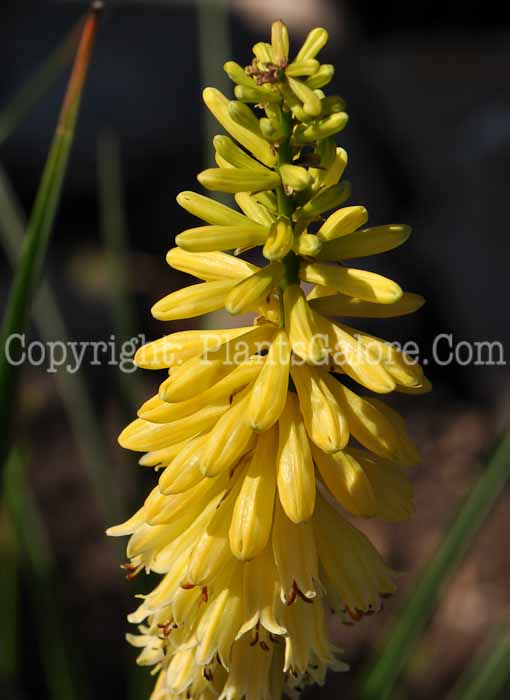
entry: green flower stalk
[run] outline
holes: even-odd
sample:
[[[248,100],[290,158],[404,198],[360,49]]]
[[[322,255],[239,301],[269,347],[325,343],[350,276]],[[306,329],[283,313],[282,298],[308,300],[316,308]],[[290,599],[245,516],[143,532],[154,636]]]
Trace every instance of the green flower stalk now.
[[[409,226],[393,225],[364,228],[369,215],[363,206],[344,206],[351,189],[342,178],[348,155],[332,138],[348,123],[343,99],[322,92],[334,75],[333,66],[319,63],[317,55],[328,39],[325,29],[313,29],[293,60],[289,60],[289,39],[285,24],[273,23],[271,42],[255,44],[253,62],[246,69],[231,61],[224,68],[235,84],[233,101],[211,87],[204,91],[204,102],[228,134],[214,137],[217,167],[202,172],[197,179],[207,189],[235,194],[236,209],[194,192],[181,192],[176,201],[205,224],[180,233],[166,260],[175,269],[194,275],[200,282],[168,295],[153,306],[152,314],[163,322],[193,317],[224,308],[231,314],[252,313],[253,326],[172,333],[141,348],[135,359],[140,367],[169,371],[157,395],[148,400],[118,440],[125,448],[145,453],[139,463],[162,471],[157,485],[131,520],[108,531],[112,535],[128,535],[129,579],[143,569],[161,574],[161,581],[128,619],[140,628],[128,641],[141,649],[138,663],[152,666],[158,680],[151,700],[278,700],[284,695],[293,697],[309,684],[323,682],[328,669],[346,669],[325,628],[325,607],[335,612],[347,625],[381,609],[381,598],[394,593],[394,575],[365,536],[350,521],[350,516],[401,521],[413,511],[412,488],[404,470],[420,459],[402,419],[375,395],[396,391],[417,395],[431,388],[420,367],[389,343],[344,324],[341,317],[382,318],[408,314],[420,308],[424,300],[383,276],[349,266],[348,259],[373,255],[400,246],[410,234]],[[259,267],[243,259],[244,251],[260,246],[267,265]],[[362,396],[349,387],[355,383],[372,393]]]

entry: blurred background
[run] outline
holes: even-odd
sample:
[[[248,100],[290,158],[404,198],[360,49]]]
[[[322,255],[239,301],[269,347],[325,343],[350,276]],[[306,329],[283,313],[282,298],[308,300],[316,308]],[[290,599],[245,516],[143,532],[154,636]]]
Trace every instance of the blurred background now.
[[[398,404],[425,456],[415,475],[417,514],[409,525],[366,524],[365,529],[400,575],[400,591],[383,612],[351,628],[332,623],[333,633],[354,671],[329,678],[325,687],[308,691],[307,697],[383,700],[363,685],[397,629],[403,604],[424,578],[424,567],[445,540],[461,504],[485,473],[489,451],[509,422],[510,378],[508,366],[454,362],[442,367],[430,353],[437,334],[452,334],[454,342],[496,341],[509,348],[508,284],[510,173],[510,24],[501,5],[455,0],[416,5],[402,0],[376,4],[363,0],[110,1],[103,19],[84,96],[65,188],[29,336],[33,340],[103,341],[118,354],[124,341],[155,338],[184,326],[153,321],[148,310],[154,301],[188,281],[165,264],[164,256],[179,231],[195,224],[174,202],[178,191],[199,188],[194,176],[211,162],[210,137],[221,130],[210,122],[201,103],[201,89],[209,83],[233,94],[221,67],[227,58],[250,64],[252,43],[267,39],[271,21],[282,18],[289,25],[295,49],[311,27],[325,25],[331,36],[322,58],[338,67],[331,89],[346,99],[351,120],[337,140],[349,153],[348,177],[354,190],[350,203],[367,205],[371,223],[411,223],[415,233],[403,248],[364,262],[368,268],[393,277],[408,290],[422,293],[429,301],[415,317],[366,323],[364,327],[387,339],[417,341],[435,389],[431,396],[402,398]],[[2,619],[0,623],[0,690],[2,697],[77,700],[149,697],[149,671],[135,668],[136,651],[125,644],[126,614],[136,607],[133,595],[144,591],[144,580],[127,583],[120,568],[125,543],[106,539],[104,528],[125,518],[152,487],[155,477],[116,445],[116,436],[162,379],[148,372],[124,373],[102,352],[97,363],[87,361],[79,373],[48,372],[45,364],[23,368],[15,435],[19,451],[6,467],[0,521]],[[3,0],[0,10],[0,171],[1,304],[6,300],[12,264],[37,188],[66,85],[71,57],[69,33],[86,9],[86,3]],[[408,623],[417,636],[389,697],[396,700],[465,697],[473,668],[486,668],[496,641],[507,634],[510,614],[510,552],[505,540],[509,525],[508,492],[499,497],[496,489],[469,541],[444,555],[449,574],[438,578],[433,614]],[[13,123],[10,104],[26,85],[35,104]],[[502,680],[493,694],[468,697],[509,698],[510,689]],[[206,322],[220,325],[231,320],[216,317]]]

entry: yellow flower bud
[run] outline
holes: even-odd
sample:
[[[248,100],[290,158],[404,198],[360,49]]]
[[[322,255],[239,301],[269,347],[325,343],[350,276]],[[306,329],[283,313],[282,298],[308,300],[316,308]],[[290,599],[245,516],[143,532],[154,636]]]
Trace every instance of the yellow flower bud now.
[[[310,31],[298,53],[295,59],[297,61],[304,61],[315,58],[315,57],[328,41],[328,33],[326,29],[322,28],[316,28]]]
[[[361,226],[368,220],[368,213],[364,206],[352,206],[340,209],[328,217],[317,233],[318,237],[323,241],[330,241],[352,233]]]
[[[282,275],[282,266],[278,263],[272,263],[238,283],[229,293],[225,301],[225,307],[228,312],[235,315],[252,310],[265,300],[280,280]]]
[[[285,289],[283,297],[285,316],[285,326],[288,332],[293,352],[307,362],[313,364],[323,362],[326,350],[324,339],[320,336],[310,308],[300,287],[295,284],[291,284]]]
[[[399,300],[403,293],[399,285],[387,278],[377,274],[363,270],[312,262],[314,263],[302,263],[300,270],[300,278],[305,281],[325,286],[347,295],[368,301],[386,304],[392,303]]]
[[[292,77],[296,77],[311,76],[315,74],[319,70],[320,66],[319,62],[314,59],[310,59],[306,60],[298,61],[296,60],[289,64],[285,71],[286,75]]]
[[[323,213],[339,206],[345,202],[350,195],[350,185],[346,180],[345,182],[321,190],[315,195],[303,206],[296,210],[294,217],[297,221],[302,220],[311,220],[317,218]]]
[[[279,174],[271,171],[264,172],[253,169],[243,169],[237,168],[228,170],[221,168],[212,168],[201,172],[197,177],[198,181],[206,188],[212,190],[231,193],[240,192],[250,192],[260,190],[270,190],[280,185],[280,179]]]
[[[330,83],[334,76],[335,70],[334,66],[330,64],[322,64],[316,73],[311,76],[306,80],[306,84],[312,89],[319,89],[325,86]]]
[[[193,215],[212,225],[227,226],[250,224],[250,222],[240,213],[210,198],[191,191],[180,192],[176,199],[178,204],[187,211]]]
[[[343,130],[347,124],[348,116],[346,112],[337,112],[330,115],[310,125],[300,125],[296,126],[292,139],[293,143],[297,145],[310,144],[314,142],[331,136]],[[320,108],[319,110],[317,114],[320,114]]]
[[[309,520],[314,511],[316,486],[315,482],[314,467],[304,423],[300,412],[296,394],[288,393],[286,405],[279,421],[279,444],[277,474],[277,481],[279,498],[286,515],[293,523],[301,523]]]
[[[310,234],[305,231],[294,239],[293,249],[296,254],[305,258],[312,257],[316,257],[319,253],[322,247],[322,241],[314,234]]]
[[[305,83],[291,77],[288,77],[288,82],[291,89],[299,100],[303,103],[303,107],[306,113],[313,117],[319,116],[321,111],[321,100]]]
[[[269,260],[280,260],[284,258],[292,248],[294,238],[293,229],[290,221],[285,217],[281,217],[272,224],[267,240],[264,245],[263,252],[264,257]]]
[[[276,154],[271,145],[255,132],[242,126],[236,121],[232,117],[229,111],[229,102],[225,96],[218,90],[213,88],[206,88],[203,93],[203,98],[205,103],[209,109],[226,130],[258,159],[268,166],[273,166],[276,162]]]
[[[257,440],[257,445],[249,464],[244,480],[235,505],[229,531],[229,539],[232,552],[238,559],[249,560],[255,557],[263,551],[270,537],[276,488],[276,462],[278,443],[277,430],[273,428],[260,435]]]
[[[266,229],[255,223],[251,223],[243,226],[208,226],[189,229],[177,235],[175,241],[179,247],[191,252],[204,252],[223,251],[238,248],[245,248],[264,244],[269,232],[269,228]]]
[[[206,281],[216,281],[229,279],[240,280],[245,278],[256,272],[259,268],[244,260],[221,252],[192,253],[177,247],[172,249],[167,253],[166,260],[171,267]]]
[[[279,20],[272,23],[271,40],[273,60],[277,65],[284,65],[287,61],[289,53],[289,38],[287,26],[281,21]]]
[[[247,420],[251,428],[258,432],[262,432],[274,425],[279,418],[285,405],[287,394],[291,352],[288,336],[285,330],[280,330],[275,337],[265,359],[264,365],[252,387],[247,412]]]
[[[320,255],[320,260],[340,260],[374,255],[388,251],[400,246],[408,239],[411,233],[411,229],[408,225],[393,224],[362,229],[339,239],[324,245]]]
[[[223,307],[228,294],[235,285],[237,280],[228,280],[201,283],[186,287],[168,295],[153,305],[151,312],[155,319],[167,321],[202,315]]]
[[[284,164],[279,169],[279,171],[284,187],[291,191],[295,191],[299,192],[307,189],[312,183],[312,178],[306,169],[300,166],[289,164]]]
[[[269,172],[262,164],[250,156],[244,151],[228,136],[216,135],[213,140],[213,144],[218,154],[233,167],[243,169],[251,169],[265,173]]]

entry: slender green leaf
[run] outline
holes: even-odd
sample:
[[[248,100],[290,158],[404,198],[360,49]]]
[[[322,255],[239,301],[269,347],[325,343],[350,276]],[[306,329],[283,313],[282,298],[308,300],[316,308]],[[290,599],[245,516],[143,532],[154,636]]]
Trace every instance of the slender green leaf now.
[[[105,131],[99,136],[97,153],[98,171],[98,194],[100,209],[101,231],[106,256],[109,286],[113,313],[114,329],[117,343],[126,343],[135,337],[135,315],[132,302],[132,294],[129,283],[130,275],[130,264],[125,200],[124,195],[120,144],[115,134],[110,131]],[[121,398],[126,414],[130,417],[140,404],[141,392],[135,374],[128,374],[118,371]]]
[[[510,625],[506,624],[501,626],[495,633],[490,635],[489,643],[483,644],[483,648],[448,696],[448,700],[494,700],[509,696],[500,694],[506,684],[510,682]]]
[[[2,623],[0,627],[0,648],[2,652],[0,656],[0,684],[6,687],[14,682],[19,668],[18,651],[19,653],[18,634],[18,545],[13,526],[12,519],[4,503],[0,503],[0,557],[2,564],[2,570],[0,576],[0,600],[9,602],[4,607],[2,615]]]
[[[0,148],[29,113],[42,96],[47,92],[64,70],[70,61],[75,50],[82,26],[81,22],[72,28],[62,41],[39,66],[22,87],[13,96],[0,112]]]
[[[34,293],[41,279],[42,271],[65,176],[82,94],[97,29],[100,3],[94,3],[84,26],[63,105],[28,225],[20,261],[17,267],[8,299],[0,336],[0,425],[2,432],[0,436],[0,457],[5,457],[8,451],[8,434],[13,411],[17,375],[16,368],[9,363],[5,348],[6,341],[13,334],[23,332],[27,325]]]
[[[95,491],[96,500],[103,512],[105,523],[117,522],[124,518],[127,512],[121,501],[121,491],[114,483],[109,465],[110,459],[102,427],[98,419],[96,410],[80,372],[71,373],[63,369],[55,374],[56,383],[69,419],[70,425],[83,461]],[[20,255],[25,227],[25,218],[7,175],[0,165],[0,242],[9,260],[14,267]],[[60,311],[58,302],[48,283],[43,281],[34,302],[34,323],[45,342],[57,339],[65,344],[69,343],[69,338],[65,323]]]
[[[22,453],[15,448],[11,453],[7,462],[4,477],[4,486],[5,500],[16,530],[21,548],[28,558],[30,591],[36,615],[34,627],[38,631],[37,638],[40,645],[40,651],[51,700],[80,700],[82,684],[75,681],[75,667],[71,654],[71,647],[66,639],[63,628],[61,615],[57,601],[54,577],[54,561],[43,523],[40,517],[25,475],[26,462]]]
[[[417,641],[427,624],[435,608],[440,594],[451,575],[459,564],[507,481],[510,473],[510,433],[502,437],[481,477],[468,496],[434,556],[417,578],[418,583],[400,614],[388,637],[383,643],[381,656],[361,681],[360,700],[387,700],[396,682],[415,647]]]

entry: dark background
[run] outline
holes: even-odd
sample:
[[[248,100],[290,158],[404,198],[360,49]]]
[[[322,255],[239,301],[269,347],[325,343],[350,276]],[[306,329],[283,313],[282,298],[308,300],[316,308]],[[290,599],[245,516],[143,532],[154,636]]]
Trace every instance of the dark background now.
[[[148,309],[156,299],[185,282],[163,262],[175,234],[194,223],[174,202],[178,191],[198,188],[194,177],[211,156],[205,154],[206,122],[200,96],[205,79],[223,85],[221,63],[230,58],[248,65],[252,43],[266,39],[272,19],[288,21],[294,48],[310,27],[325,24],[331,39],[321,58],[338,66],[331,88],[347,100],[350,122],[337,141],[349,151],[348,177],[353,187],[352,203],[367,205],[371,224],[402,222],[411,223],[415,233],[403,249],[366,261],[368,268],[392,276],[408,290],[423,293],[429,302],[415,317],[364,325],[388,339],[417,340],[426,359],[435,335],[451,332],[456,340],[509,342],[508,283],[510,172],[510,24],[500,4],[462,1],[420,4],[405,2],[263,2],[233,1],[227,17],[230,46],[225,52],[217,32],[223,19],[209,2],[200,16],[193,2],[112,2],[105,16],[94,55],[47,270],[71,339],[108,340],[116,325],[108,264],[100,223],[97,154],[100,135],[113,134],[121,150],[129,248],[123,269],[129,284],[133,331],[153,338],[171,330],[152,320]],[[123,641],[126,613],[135,606],[130,594],[141,591],[141,582],[127,584],[117,568],[122,554],[103,536],[104,520],[96,502],[52,375],[39,368],[25,368],[16,435],[29,449],[29,481],[54,557],[55,584],[64,633],[75,659],[84,698],[141,697],[140,680],[129,675],[135,654]],[[401,586],[410,589],[419,564],[431,555],[460,498],[478,474],[477,462],[508,418],[510,380],[507,367],[438,366],[431,360],[426,369],[436,388],[432,396],[406,398],[401,405],[425,454],[416,479],[418,514],[410,527],[369,525],[370,534],[396,567],[405,571]],[[472,553],[452,583],[400,689],[398,698],[444,698],[492,623],[509,614],[508,585],[510,562],[499,546],[509,522],[501,506],[492,515]],[[3,2],[0,11],[0,110],[83,13],[83,2]],[[106,365],[82,369],[103,429],[110,475],[122,507],[134,508],[154,480],[136,466],[136,456],[121,454],[114,437],[126,420],[133,391],[146,398],[160,378],[137,372],[127,393],[117,368]],[[1,148],[0,160],[25,211],[31,208],[68,75],[58,80]],[[22,618],[18,641],[21,664],[19,676],[8,683],[10,698],[49,698],[44,666],[44,644],[31,590],[30,567],[21,565],[19,602]],[[356,672],[398,609],[398,597],[381,616],[364,622],[355,630],[333,628]],[[355,698],[351,676],[342,675],[309,696]],[[3,261],[0,294],[4,300],[9,284],[9,264]]]

